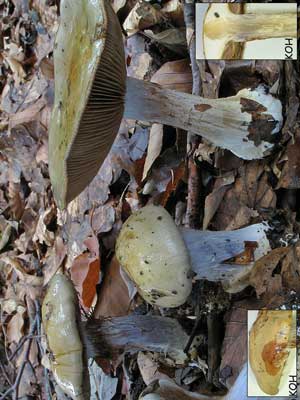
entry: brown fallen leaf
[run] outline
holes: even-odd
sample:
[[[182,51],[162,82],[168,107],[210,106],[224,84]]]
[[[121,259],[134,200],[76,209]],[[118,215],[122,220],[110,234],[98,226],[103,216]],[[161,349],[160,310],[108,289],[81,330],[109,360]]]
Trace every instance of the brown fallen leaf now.
[[[153,31],[149,30],[145,30],[143,34],[159,44],[165,47],[176,54],[182,57],[187,57],[188,53],[186,39],[185,28],[171,28],[158,33],[154,33]]]
[[[151,82],[156,83],[160,85],[165,88],[175,90],[186,93],[192,93],[192,74],[189,59],[183,59],[165,63],[151,78]]]
[[[123,26],[128,35],[132,35],[140,30],[142,30],[157,24],[163,21],[165,17],[158,9],[154,7],[149,3],[143,0],[138,0],[138,1],[129,14],[124,22]]]
[[[24,334],[24,328],[26,311],[22,310],[22,311],[15,313],[8,323],[6,331],[6,335],[8,343],[12,343],[14,342],[17,344]]]
[[[109,265],[106,273],[102,282],[97,301],[94,311],[93,316],[96,318],[115,317],[128,315],[130,309],[130,305],[132,301],[129,294],[127,286],[120,272],[120,265],[115,257],[114,257]]]
[[[162,372],[160,372],[160,365],[158,361],[155,357],[154,354],[146,352],[139,352],[137,358],[137,363],[144,382],[147,385],[158,379],[169,379],[168,375],[167,375]]]
[[[84,307],[90,308],[94,300],[96,293],[96,285],[98,284],[100,275],[100,267],[99,244],[96,236],[92,236],[83,241],[89,251],[80,255],[75,258],[71,267],[70,272],[71,278],[80,296],[80,299]]]
[[[288,253],[282,262],[281,273],[282,279],[282,283],[284,287],[297,293],[300,293],[300,278],[299,280],[300,272],[300,242],[297,242],[295,245],[291,246]]]
[[[9,204],[13,219],[18,220],[20,220],[23,214],[25,205],[20,185],[19,183],[16,183],[11,180],[10,179],[8,186],[8,196],[10,201]]]
[[[268,181],[268,175],[265,171],[265,167],[264,162],[253,161],[243,165],[239,170],[234,184],[232,188],[227,190],[219,207],[212,221],[213,227],[218,230],[232,230],[237,229],[252,223],[252,218],[257,217],[262,209],[274,209],[276,205],[276,195],[272,187]]]
[[[225,336],[223,341],[221,355],[222,353],[222,359],[220,367],[220,382],[230,389],[237,378],[247,360],[247,309],[257,309],[261,306],[259,301],[255,300],[244,300],[239,302],[234,303],[232,308],[226,313],[225,318],[226,325]]]
[[[282,283],[282,279],[279,271],[277,274],[273,274],[275,269],[281,260],[287,255],[290,250],[287,246],[283,248],[277,248],[273,250],[268,254],[256,261],[251,272],[249,283],[255,288],[257,296],[260,296],[264,294],[271,296],[272,292],[273,281],[279,280],[280,283]]]
[[[154,162],[157,158],[159,155],[162,149],[163,141],[163,125],[159,124],[153,124],[150,130],[149,141],[148,146],[147,153],[144,165],[142,180],[145,180],[150,169]]]
[[[161,10],[171,21],[175,26],[184,26],[183,5],[180,1],[181,0],[170,0],[166,2],[165,2]]]
[[[167,203],[169,199],[172,194],[177,188],[180,182],[186,178],[186,166],[184,160],[176,169],[172,170],[172,176],[164,192],[160,201],[161,206],[166,206]]]
[[[298,129],[297,133],[293,139],[291,139],[287,146],[285,153],[283,155],[283,161],[280,159],[279,164],[284,162],[284,163],[279,180],[278,185],[277,183],[277,188],[292,189],[300,189],[300,161],[299,157],[300,147],[300,130]]]
[[[225,194],[234,182],[235,178],[233,173],[227,173],[223,177],[216,179],[213,190],[205,199],[204,215],[203,224],[203,229],[207,229],[211,221],[219,207],[222,201]]]
[[[139,79],[144,79],[151,75],[151,68],[153,64],[153,59],[149,53],[145,51],[146,47],[146,40],[144,36],[138,35],[129,36],[126,40],[125,48],[126,54],[127,72],[128,76],[133,77]]]
[[[56,236],[54,244],[53,247],[49,247],[47,253],[45,257],[45,265],[43,269],[44,281],[44,286],[46,286],[51,279],[56,273],[61,266],[67,254],[67,247],[60,236]]]

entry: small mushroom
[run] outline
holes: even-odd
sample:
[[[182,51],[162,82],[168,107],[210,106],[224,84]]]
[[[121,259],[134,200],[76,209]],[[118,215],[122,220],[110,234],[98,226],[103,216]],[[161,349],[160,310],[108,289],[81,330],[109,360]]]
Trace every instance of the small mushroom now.
[[[261,87],[254,90],[244,89],[235,96],[224,99],[206,99],[188,94],[165,89],[156,84],[126,77],[126,70],[122,34],[119,22],[108,0],[62,0],[61,5],[61,18],[54,51],[55,77],[55,97],[49,132],[49,170],[55,198],[59,207],[63,208],[86,187],[97,173],[115,138],[123,115],[128,118],[170,125],[205,137],[216,145],[230,150],[240,157],[247,159],[261,158],[269,152],[273,145],[273,133],[280,131],[282,120],[281,103]]]
[[[210,232],[183,228],[179,229],[167,211],[162,206],[147,205],[130,216],[124,224],[117,239],[116,248],[116,255],[119,262],[136,285],[140,294],[147,302],[163,307],[177,307],[185,302],[191,291],[191,277],[194,273],[198,279],[205,279],[215,281],[221,281],[229,292],[235,292],[241,290],[249,284],[247,278],[253,265],[237,265],[223,262],[243,252],[247,241],[254,243],[256,247],[254,258],[258,258],[266,254],[269,249],[269,244],[265,234],[266,227],[261,224],[257,224],[240,230],[229,232]]]
[[[165,317],[146,315],[132,315],[121,317],[99,319],[91,318],[83,323],[80,318],[77,296],[72,283],[65,275],[57,274],[50,281],[42,307],[42,314],[43,326],[50,352],[50,368],[59,387],[74,400],[84,400],[89,398],[89,384],[87,362],[89,358],[97,358],[118,359],[123,352],[135,352],[144,350],[167,354],[178,364],[182,364],[186,362],[189,356],[183,351],[189,338],[177,320]]]
[[[266,13],[266,9],[260,9],[260,13],[255,13],[255,4],[249,9],[246,8],[246,13],[238,14],[231,11],[231,5],[227,4],[214,3],[212,4],[201,4],[197,18],[197,26],[201,33],[200,39],[198,44],[197,55],[198,58],[212,59],[229,59],[236,58],[232,53],[228,52],[228,48],[234,43],[243,43],[255,40],[260,40],[274,38],[297,38],[297,9],[291,4],[290,12],[282,12],[274,10]]]
[[[71,281],[62,274],[57,274],[50,281],[42,307],[42,321],[50,352],[50,366],[56,381],[60,388],[74,400],[84,400],[83,387],[83,348],[76,321],[77,305],[77,297]]]
[[[284,368],[288,358],[291,348],[295,347],[296,329],[296,316],[294,311],[290,310],[261,310],[256,320],[252,326],[249,337],[249,357],[250,365],[259,386],[267,395],[275,395],[279,392],[279,388]]]

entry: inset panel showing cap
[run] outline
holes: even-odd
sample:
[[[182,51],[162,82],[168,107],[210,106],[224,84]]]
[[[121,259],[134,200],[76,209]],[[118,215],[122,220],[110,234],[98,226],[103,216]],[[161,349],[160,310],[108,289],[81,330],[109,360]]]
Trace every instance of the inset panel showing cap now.
[[[296,311],[292,310],[248,310],[248,396],[257,396],[284,397],[297,392],[296,337],[297,318]]]
[[[227,60],[242,59],[261,59],[268,60],[272,59],[283,60],[288,59],[293,60],[297,60],[297,3],[200,3],[196,4],[196,59],[218,60],[223,59]]]

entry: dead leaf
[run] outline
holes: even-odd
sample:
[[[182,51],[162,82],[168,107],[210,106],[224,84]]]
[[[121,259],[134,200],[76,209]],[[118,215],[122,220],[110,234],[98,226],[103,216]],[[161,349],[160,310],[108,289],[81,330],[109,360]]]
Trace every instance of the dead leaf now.
[[[22,194],[21,190],[20,185],[19,183],[15,183],[10,180],[9,182],[8,189],[8,194],[10,201],[10,207],[12,215],[15,220],[20,220],[23,214],[24,210],[24,199],[22,198]]]
[[[298,293],[300,292],[300,282],[299,278],[300,274],[300,244],[298,241],[296,244],[290,247],[290,250],[282,262],[281,273],[283,286],[289,290]]]
[[[124,22],[123,26],[128,35],[132,35],[140,30],[142,30],[157,24],[164,20],[164,16],[157,8],[153,7],[150,3],[143,0],[138,0],[138,1],[129,14]]]
[[[170,0],[165,3],[164,4],[161,10],[172,22],[175,26],[184,26],[184,25],[183,4],[178,0]]]
[[[47,227],[56,214],[56,211],[54,207],[51,207],[46,210],[41,212],[36,228],[36,230],[32,239],[34,241],[36,241],[42,244],[44,243],[48,246],[52,246],[54,242],[55,238],[54,233],[47,228]]]
[[[188,93],[192,93],[192,74],[189,59],[182,59],[184,60],[179,60],[165,63],[151,78],[151,82],[156,83],[167,89],[175,90],[181,92]]]
[[[133,77],[139,79],[144,79],[150,76],[150,72],[153,65],[153,58],[149,53],[145,51],[146,47],[146,40],[143,36],[139,35],[134,35],[126,38],[126,48],[125,46],[126,54],[126,62],[128,67],[127,72],[128,76]]]
[[[225,193],[222,201],[218,208],[212,221],[213,227],[218,230],[233,230],[250,224],[252,219],[258,216],[261,210],[270,209],[274,209],[276,205],[276,195],[268,181],[268,175],[265,171],[264,162],[253,161],[244,165],[239,169],[239,173],[232,188]]]
[[[126,5],[126,0],[114,0],[112,5],[115,12],[116,13],[122,8]]]
[[[152,165],[161,152],[163,140],[163,125],[159,124],[153,124],[150,130],[149,141],[147,152],[147,154],[144,165],[142,180],[145,180],[150,169]]]
[[[234,304],[230,311],[229,310],[225,316],[226,327],[225,334],[222,346],[222,359],[220,367],[220,381],[229,389],[233,385],[247,360],[247,313],[248,309],[257,309],[261,306],[259,302],[255,300],[245,300]]]
[[[21,63],[18,60],[11,56],[7,54],[7,56],[4,52],[4,59],[7,62],[13,73],[13,77],[17,85],[21,83],[19,82],[22,82],[26,76],[26,74]]]
[[[93,213],[92,216],[92,228],[96,235],[100,233],[102,233],[109,232],[112,228],[115,222],[115,210],[111,204],[105,204],[107,205],[97,207]]]
[[[85,308],[90,308],[94,300],[96,293],[96,286],[99,282],[100,272],[100,267],[99,244],[96,236],[91,236],[84,241],[84,244],[88,247],[88,252],[82,254],[76,257],[74,260],[70,270],[71,278],[74,284],[80,295],[80,298]]]
[[[13,315],[7,326],[6,334],[8,342],[9,343],[14,343],[12,342],[18,343],[21,338],[23,337],[24,333],[24,325],[25,321],[24,321],[26,313],[24,310]]]
[[[279,163],[284,163],[283,167],[278,184],[277,183],[277,188],[292,189],[300,189],[300,162],[299,158],[300,146],[300,131],[298,131],[294,139],[291,139],[287,146],[285,153],[283,155],[283,161],[279,161]]]
[[[108,317],[114,317],[128,315],[129,310],[132,299],[129,294],[127,286],[120,272],[120,265],[115,257],[114,257],[109,265],[103,280],[93,315],[95,318]]]
[[[137,79],[145,79],[149,73],[153,59],[148,53],[144,52],[140,54],[137,54],[133,57],[131,59],[130,65],[128,69],[128,75]]]
[[[44,286],[46,286],[51,279],[56,273],[61,266],[67,254],[67,247],[60,236],[55,237],[54,247],[49,247],[46,256],[46,260],[45,265],[43,269],[44,275]]]
[[[213,190],[205,199],[204,215],[203,224],[203,230],[207,229],[211,221],[219,207],[222,201],[225,194],[235,180],[234,173],[229,173],[220,178],[216,179]]]
[[[144,30],[144,34],[151,39],[182,57],[187,57],[188,53],[186,38],[185,28],[172,28],[161,32],[155,33],[150,30]]]
[[[144,382],[147,385],[158,379],[169,379],[169,377],[165,374],[159,371],[160,367],[158,360],[155,360],[155,356],[151,353],[143,352],[139,352],[137,358],[137,363]]]
[[[255,262],[253,269],[252,269],[249,282],[255,289],[258,297],[265,293],[272,295],[272,293],[269,293],[272,286],[272,281],[280,278],[280,282],[281,280],[280,273],[274,274],[274,271],[278,264],[289,252],[289,248],[285,247],[286,248],[278,248],[271,251],[271,252]]]
[[[177,399],[188,400],[205,400],[208,398],[206,395],[198,394],[198,393],[186,390],[176,384],[170,380],[162,379],[154,382],[147,387],[142,393],[139,400],[152,400],[150,399],[159,400],[173,400]]]
[[[169,199],[172,194],[177,188],[180,182],[184,180],[186,176],[186,167],[185,162],[181,162],[181,164],[174,170],[172,170],[172,175],[171,179],[168,184],[162,197],[160,203],[162,206],[166,206],[167,203]]]

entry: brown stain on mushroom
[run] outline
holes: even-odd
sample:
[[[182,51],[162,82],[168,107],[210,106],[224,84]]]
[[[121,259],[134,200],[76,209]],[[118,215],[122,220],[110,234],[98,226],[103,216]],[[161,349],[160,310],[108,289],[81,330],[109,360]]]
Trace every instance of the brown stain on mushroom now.
[[[204,112],[212,108],[212,106],[207,104],[196,104],[195,106],[194,104],[194,109],[197,111]]]
[[[279,343],[275,341],[277,340],[272,340],[265,345],[262,351],[262,358],[264,362],[266,370],[269,375],[273,376],[277,375],[281,367],[281,364],[288,354],[286,350],[287,344],[285,343]]]
[[[267,108],[258,102],[257,102],[254,100],[246,98],[241,98],[240,100],[241,108],[241,112],[247,112],[251,114],[254,112],[263,112],[267,111]]]
[[[249,124],[248,130],[249,134],[247,136],[244,141],[250,140],[253,141],[256,146],[258,146],[264,141],[272,144],[275,140],[275,135],[271,134],[276,126],[276,122],[271,114],[266,114],[267,108],[258,102],[254,100],[245,98],[240,99],[241,108],[241,112],[245,112],[250,114],[252,116],[252,120]]]
[[[127,241],[125,240],[135,239],[136,237],[135,233],[132,231],[125,231],[123,234],[123,240],[124,240]]]

